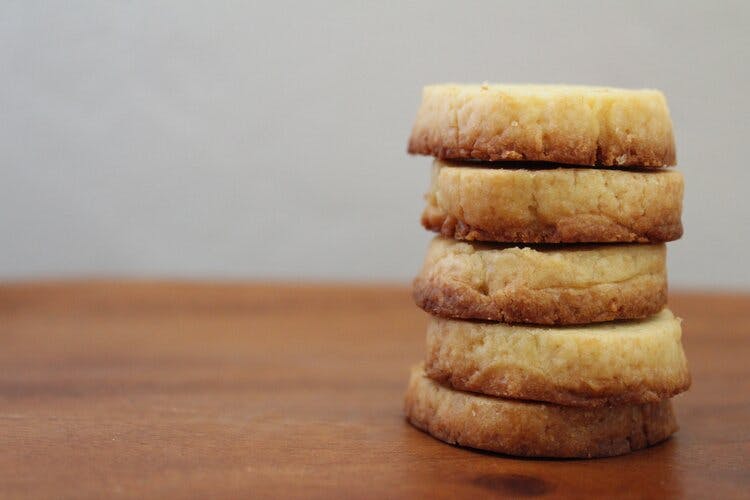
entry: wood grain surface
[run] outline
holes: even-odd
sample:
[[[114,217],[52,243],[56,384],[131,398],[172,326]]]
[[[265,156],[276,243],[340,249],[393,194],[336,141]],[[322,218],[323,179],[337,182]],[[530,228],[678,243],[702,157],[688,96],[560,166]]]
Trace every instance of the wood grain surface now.
[[[443,498],[488,496],[527,497],[748,498],[750,487],[750,296],[735,295],[673,294],[669,304],[684,320],[684,340],[694,378],[692,391],[675,400],[681,431],[663,445],[621,457],[593,460],[534,460],[513,458],[448,446],[409,426],[402,416],[402,398],[410,365],[422,357],[426,316],[413,306],[406,287],[241,285],[231,284],[83,282],[0,285],[0,498],[107,498],[130,497],[173,498],[383,498],[406,497]]]

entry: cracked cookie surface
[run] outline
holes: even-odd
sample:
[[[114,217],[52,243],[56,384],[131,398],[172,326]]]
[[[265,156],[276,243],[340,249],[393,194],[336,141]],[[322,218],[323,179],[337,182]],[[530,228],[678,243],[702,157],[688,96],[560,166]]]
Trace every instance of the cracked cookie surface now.
[[[531,164],[522,168],[494,168],[496,164],[434,160],[431,185],[425,197],[427,202],[421,220],[424,227],[455,239],[521,243],[634,242],[662,242],[676,240],[682,235],[682,217],[683,177],[679,172],[670,170],[639,171],[561,167],[532,168]]]
[[[589,407],[654,402],[673,396],[688,389],[690,385],[690,375],[682,346],[680,321],[667,308],[647,319],[603,323],[572,327],[547,327],[475,322],[432,317],[427,330],[427,350],[425,369],[428,376],[453,388],[507,398],[550,402],[562,405]]]
[[[677,428],[670,400],[640,405],[629,405],[595,408],[578,408],[495,398],[453,390],[439,384],[425,376],[420,366],[413,368],[405,400],[405,412],[409,421],[418,428],[447,443],[518,456],[537,457],[571,457],[587,458],[619,455],[655,444],[669,437]]]
[[[667,304],[666,248],[664,244],[576,245],[520,247],[513,245],[458,241],[438,236],[430,244],[421,271],[414,281],[413,297],[418,306],[432,314],[446,317],[518,323],[554,325],[579,324],[625,319],[642,318],[658,312]]]
[[[450,159],[476,159],[494,161],[541,161],[594,166],[630,166],[661,167],[675,164],[675,148],[671,118],[664,95],[656,90],[634,90],[610,88],[560,85],[539,85],[441,84],[423,88],[422,99],[408,145],[408,152]]]

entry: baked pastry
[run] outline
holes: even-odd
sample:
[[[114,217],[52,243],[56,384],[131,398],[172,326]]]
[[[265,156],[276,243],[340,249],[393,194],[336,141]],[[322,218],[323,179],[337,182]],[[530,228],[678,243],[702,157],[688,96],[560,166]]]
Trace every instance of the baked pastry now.
[[[426,197],[427,205],[422,216],[422,223],[426,228],[456,239],[528,243],[623,242],[663,242],[678,239],[682,234],[681,216],[683,189],[683,177],[679,172],[670,170],[638,171],[580,168],[516,168],[489,168],[491,164],[459,163],[436,160],[433,167],[431,187]]]
[[[422,100],[409,141],[408,152],[448,159],[513,160],[542,161],[593,166],[630,166],[661,167],[675,164],[675,147],[671,120],[664,95],[656,90],[633,90],[597,87],[558,85],[467,85],[446,84],[426,86],[423,91]]]
[[[546,327],[465,321],[432,317],[427,330],[427,350],[425,370],[429,377],[454,388],[507,398],[543,401],[564,405],[593,407],[605,405],[653,402],[668,398],[689,389],[690,375],[682,346],[680,321],[667,308],[660,313],[645,319],[566,327]]]
[[[597,408],[579,408],[496,398],[458,391],[447,388],[426,377],[419,366],[412,370],[405,402],[406,416],[412,424],[439,439],[449,443],[512,455],[534,457],[576,457],[587,458],[619,455],[655,444],[667,438],[677,430],[670,399],[641,405],[608,406]]]
[[[518,247],[513,245],[458,241],[438,236],[431,242],[421,271],[414,281],[413,296],[418,306],[432,314],[446,317],[518,323],[570,325],[623,319],[642,318],[658,312],[667,304],[666,248],[664,244],[582,245]]]

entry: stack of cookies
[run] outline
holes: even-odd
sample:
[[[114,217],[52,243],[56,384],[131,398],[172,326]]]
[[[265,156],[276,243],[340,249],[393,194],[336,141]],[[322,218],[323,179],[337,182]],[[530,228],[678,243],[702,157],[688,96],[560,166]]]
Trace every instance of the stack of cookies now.
[[[430,314],[426,361],[413,369],[406,397],[406,414],[411,423],[445,442],[520,456],[589,457],[618,455],[663,441],[677,430],[670,398],[690,387],[690,377],[681,343],[681,322],[667,308],[666,250],[664,243],[682,236],[681,212],[684,181],[680,173],[666,167],[676,164],[672,125],[664,95],[657,91],[568,86],[484,85],[439,85],[426,87],[409,144],[409,152],[435,156],[432,178],[421,223],[439,234],[430,245],[422,270],[413,284],[416,303]]]

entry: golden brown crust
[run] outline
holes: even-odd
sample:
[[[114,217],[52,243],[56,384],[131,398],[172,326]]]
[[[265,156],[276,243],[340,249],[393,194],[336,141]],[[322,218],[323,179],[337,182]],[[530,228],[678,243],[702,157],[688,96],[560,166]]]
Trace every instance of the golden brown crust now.
[[[452,390],[442,386],[426,377],[420,367],[415,367],[412,372],[405,400],[405,415],[413,425],[448,443],[518,456],[539,457],[571,457],[588,458],[620,455],[652,445],[668,438],[677,428],[670,400],[664,400],[654,403],[595,408],[577,408],[541,403],[507,400]]]
[[[574,327],[542,327],[471,322],[432,317],[427,332],[427,354],[424,371],[435,380],[458,389],[507,398],[542,401],[563,405],[587,407],[654,402],[673,396],[688,389],[690,384],[690,375],[681,343],[680,322],[666,309],[660,313],[644,320],[596,324]]]
[[[464,85],[446,84],[426,86],[408,145],[409,153],[430,155],[445,159],[476,159],[494,161],[541,161],[594,166],[631,166],[660,167],[675,165],[675,147],[671,120],[665,98],[661,92],[654,90],[635,90],[574,86],[544,85]]]
[[[414,282],[414,299],[417,305],[428,313],[444,317],[498,321],[506,323],[521,323],[551,325],[572,325],[626,319],[644,318],[659,311],[667,303],[667,286],[654,286],[650,279],[638,278],[629,282],[611,286],[599,285],[585,289],[515,290],[512,296],[493,297],[455,283],[447,283],[437,279],[429,281],[417,277]]]
[[[681,214],[682,210],[683,176],[677,171],[632,171],[575,168],[515,169],[477,167],[471,164],[435,160],[430,192],[426,195],[427,205],[422,215],[422,224],[426,228],[455,239],[506,242],[539,243],[616,242],[663,242],[678,239],[682,234]]]
[[[642,318],[658,312],[667,304],[666,250],[664,245],[550,246],[524,247],[458,241],[437,237],[430,244],[421,272],[414,281],[413,295],[417,305],[432,314],[446,317],[518,323],[570,325],[625,319]]]

